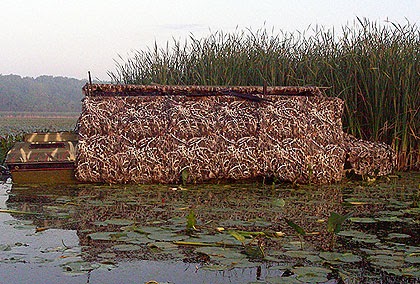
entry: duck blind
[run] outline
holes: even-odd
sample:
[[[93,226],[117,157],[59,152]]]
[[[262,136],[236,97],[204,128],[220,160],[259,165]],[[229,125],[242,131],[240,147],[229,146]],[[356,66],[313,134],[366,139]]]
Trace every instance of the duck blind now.
[[[214,180],[248,179],[262,176],[275,177],[280,180],[302,183],[328,183],[341,180],[345,171],[344,166],[352,146],[357,141],[343,132],[341,119],[344,102],[339,98],[325,96],[319,87],[236,87],[87,84],[82,88],[85,96],[79,121],[79,139],[76,163],[76,176],[79,180],[88,182],[125,183],[178,183],[182,177],[184,182],[193,183]],[[390,148],[383,145],[390,162],[384,166],[381,160],[375,164],[353,161],[354,170],[367,172],[375,170],[377,174],[386,174],[392,167]]]

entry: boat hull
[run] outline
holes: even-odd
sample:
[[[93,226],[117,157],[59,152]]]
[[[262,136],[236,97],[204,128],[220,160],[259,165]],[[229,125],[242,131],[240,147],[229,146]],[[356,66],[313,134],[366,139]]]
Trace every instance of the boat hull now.
[[[31,169],[27,170],[19,170],[11,171],[13,183],[22,184],[72,184],[77,183],[74,173],[74,169],[57,169],[53,170],[49,169]]]
[[[49,132],[47,133],[30,133],[25,135],[23,142],[16,142],[7,154],[5,163],[11,174],[13,183],[20,184],[43,184],[41,183],[56,184],[77,183],[75,176],[75,161],[77,141],[77,134],[69,132]]]

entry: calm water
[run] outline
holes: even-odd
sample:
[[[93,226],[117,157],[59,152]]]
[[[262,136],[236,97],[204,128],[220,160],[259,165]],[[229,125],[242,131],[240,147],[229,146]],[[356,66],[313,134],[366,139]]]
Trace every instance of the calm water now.
[[[83,255],[76,230],[60,229],[50,229],[40,232],[35,232],[36,227],[32,221],[26,220],[19,214],[1,213],[0,218],[0,277],[2,283],[143,283],[154,280],[163,283],[246,283],[257,278],[257,268],[251,268],[217,272],[196,269],[198,264],[179,261],[160,261],[132,260],[120,261],[112,265],[94,266],[83,271],[73,273],[66,270],[63,265],[70,262],[83,262]],[[12,184],[8,182],[0,185],[0,209],[8,209],[6,202],[12,189]],[[279,275],[273,271],[265,270],[259,278],[269,275]]]
[[[254,183],[187,186],[113,186],[95,185],[18,187],[8,182],[0,184],[0,277],[3,283],[145,283],[152,280],[163,283],[338,283],[342,280],[346,283],[418,283],[420,273],[419,208],[420,173],[411,173],[399,178],[395,177],[372,183],[352,182],[320,187]],[[343,223],[341,231],[334,237],[335,243],[331,243],[332,234],[327,231],[327,222],[332,211],[341,214],[352,212],[352,216]],[[307,235],[301,236],[283,220],[291,220],[306,231]],[[186,230],[190,221],[194,221],[194,229]],[[194,219],[187,217],[193,213]]]

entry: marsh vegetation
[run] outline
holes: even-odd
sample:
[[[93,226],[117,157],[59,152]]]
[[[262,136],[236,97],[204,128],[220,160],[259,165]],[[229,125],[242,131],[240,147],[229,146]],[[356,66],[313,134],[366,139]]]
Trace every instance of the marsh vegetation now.
[[[345,100],[346,105],[343,121],[347,132],[365,140],[381,141],[392,145],[398,154],[398,169],[420,169],[419,137],[420,129],[420,31],[417,25],[408,23],[379,23],[357,18],[354,24],[343,26],[340,31],[316,26],[301,32],[276,31],[265,28],[256,31],[248,30],[238,30],[233,33],[215,32],[204,38],[191,37],[185,41],[176,40],[162,47],[155,45],[149,49],[136,51],[129,57],[116,59],[116,69],[108,73],[114,82],[130,84],[217,85],[227,86],[240,85],[298,86],[311,85],[327,87],[326,92],[328,96],[337,96]]]

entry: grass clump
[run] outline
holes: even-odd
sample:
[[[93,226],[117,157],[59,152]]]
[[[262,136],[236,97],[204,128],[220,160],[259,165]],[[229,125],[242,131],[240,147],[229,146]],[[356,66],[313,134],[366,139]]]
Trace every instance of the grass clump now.
[[[353,24],[342,26],[341,31],[319,27],[296,33],[270,31],[264,28],[256,31],[248,30],[237,30],[231,33],[218,31],[204,38],[198,39],[191,35],[185,42],[174,40],[172,44],[161,48],[156,45],[151,49],[136,51],[127,59],[120,57],[116,62],[116,70],[108,73],[113,82],[133,84],[208,85],[283,85],[313,85],[331,87],[326,91],[329,96],[339,96],[347,102],[343,120],[346,131],[360,138],[385,142],[392,145],[398,155],[398,170],[420,169],[420,59],[420,32],[418,26],[408,22],[403,25],[390,22],[380,23],[358,18]]]
[[[13,146],[16,142],[21,141],[22,141],[22,135],[17,135],[7,134],[9,135],[1,136],[0,137],[0,164],[4,164],[3,163],[6,157],[7,153]]]

